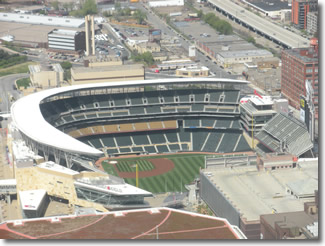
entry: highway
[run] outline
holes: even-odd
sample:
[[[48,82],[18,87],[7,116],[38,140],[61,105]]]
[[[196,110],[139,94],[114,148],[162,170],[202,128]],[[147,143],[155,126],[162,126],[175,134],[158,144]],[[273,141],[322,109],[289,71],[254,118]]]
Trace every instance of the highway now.
[[[241,22],[251,27],[264,35],[268,36],[272,39],[284,44],[290,48],[294,48],[309,47],[309,40],[305,38],[271,22],[264,18],[257,15],[234,3],[230,1],[218,0],[208,0],[209,3],[217,7],[221,10],[227,13],[233,17],[233,18],[237,19]]]

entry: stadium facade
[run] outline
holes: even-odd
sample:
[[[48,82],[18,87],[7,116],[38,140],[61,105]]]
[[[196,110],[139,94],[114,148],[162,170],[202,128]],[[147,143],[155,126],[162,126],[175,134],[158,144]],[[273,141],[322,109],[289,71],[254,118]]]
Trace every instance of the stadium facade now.
[[[105,155],[141,152],[148,153],[166,152],[174,147],[167,145],[159,151],[157,146],[167,143],[177,142],[179,146],[176,146],[175,151],[233,152],[250,149],[241,136],[242,130],[239,124],[239,103],[240,93],[234,86],[247,85],[247,81],[232,80],[226,79],[219,80],[213,79],[166,79],[164,80],[154,80],[100,83],[58,88],[47,90],[24,97],[13,104],[11,111],[13,121],[29,147],[37,154],[43,155],[46,161],[52,160],[58,163],[63,163],[70,169],[75,163],[93,169],[88,163]],[[161,135],[155,140],[151,138],[141,144],[142,132],[148,132],[152,130],[170,129],[179,130],[178,134],[170,135],[170,139],[161,140]],[[100,147],[88,140],[84,140],[85,137],[97,136],[114,136],[107,140],[107,146]],[[226,137],[231,137],[234,143],[230,149],[222,139]],[[127,133],[137,133],[141,136],[137,140],[126,137]],[[218,141],[212,147],[210,135],[217,135]],[[142,145],[142,150],[129,149],[123,149],[131,146],[138,147]],[[156,122],[160,120],[160,127],[154,124],[148,125],[150,121]],[[117,133],[121,133],[124,139],[118,139]],[[131,121],[131,125],[121,125]],[[143,148],[150,145],[156,148]],[[167,126],[162,123],[171,121]],[[97,142],[103,144],[103,138]],[[203,118],[197,120],[198,116]]]

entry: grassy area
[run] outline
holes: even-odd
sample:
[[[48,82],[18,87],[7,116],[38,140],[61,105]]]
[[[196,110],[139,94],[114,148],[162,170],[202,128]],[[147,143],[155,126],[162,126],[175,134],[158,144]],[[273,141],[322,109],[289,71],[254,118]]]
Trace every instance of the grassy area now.
[[[184,185],[189,184],[199,175],[199,169],[204,167],[204,154],[173,154],[175,155],[153,156],[148,156],[122,159],[118,159],[119,162],[124,163],[140,163],[140,161],[147,164],[146,159],[166,158],[170,160],[174,163],[175,167],[174,169],[168,172],[158,176],[147,177],[143,178],[139,178],[139,188],[149,191],[153,193],[161,193],[175,191],[184,191],[185,189]],[[113,165],[108,165],[107,162],[103,164],[104,169],[108,174],[116,175]],[[124,180],[131,185],[136,185],[136,180],[132,178],[128,178]],[[145,164],[142,164],[142,165],[144,169]]]
[[[28,73],[29,72],[28,65],[37,64],[34,62],[28,62],[24,63],[12,66],[7,68],[1,69],[0,70],[0,77],[12,74],[24,73]]]
[[[17,52],[23,52],[25,49],[18,45],[13,45],[12,43],[4,41],[3,43],[6,48],[7,46],[7,48]]]
[[[23,78],[16,81],[18,90],[20,87],[24,87],[26,89],[31,83],[31,82],[30,78]]]

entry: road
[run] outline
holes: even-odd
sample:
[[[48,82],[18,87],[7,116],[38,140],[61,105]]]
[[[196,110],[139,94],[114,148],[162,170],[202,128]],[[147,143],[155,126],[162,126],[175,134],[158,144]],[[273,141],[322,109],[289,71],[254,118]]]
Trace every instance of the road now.
[[[11,103],[9,98],[8,93],[14,97],[16,99],[20,97],[20,94],[18,90],[14,90],[13,87],[15,80],[22,78],[26,78],[29,77],[29,74],[25,73],[27,74],[17,74],[9,75],[2,77],[0,77],[0,96],[1,100],[0,105],[0,111],[3,112],[9,112],[10,110]]]
[[[273,39],[277,40],[282,43],[292,48],[309,47],[309,40],[299,35],[287,30],[282,27],[271,22],[264,18],[257,15],[234,3],[230,1],[218,0],[208,0],[208,2],[214,5],[228,13],[244,23],[267,35]]]
[[[163,34],[173,37],[174,36],[178,36],[181,46],[186,50],[184,51],[188,51],[189,47],[190,46],[194,44],[189,40],[185,39],[185,38],[170,27],[169,27],[167,23],[159,17],[153,12],[143,3],[134,3],[133,5],[143,11],[147,13],[147,21],[155,26],[155,28],[159,29],[161,30]],[[215,75],[216,77],[221,78],[228,78],[235,79],[238,77],[237,76],[229,74],[223,69],[221,68],[203,54],[197,51],[196,56],[197,60],[200,60],[200,64],[209,68],[211,73]]]
[[[113,30],[112,32],[112,26],[108,23],[103,23],[103,26],[107,32],[111,34],[110,36],[111,40],[112,38],[114,42],[112,45],[118,45],[125,46],[117,36],[114,32]],[[119,50],[123,53],[121,55],[122,59],[124,57],[130,58],[131,56],[131,55],[130,51],[126,48],[123,50]]]

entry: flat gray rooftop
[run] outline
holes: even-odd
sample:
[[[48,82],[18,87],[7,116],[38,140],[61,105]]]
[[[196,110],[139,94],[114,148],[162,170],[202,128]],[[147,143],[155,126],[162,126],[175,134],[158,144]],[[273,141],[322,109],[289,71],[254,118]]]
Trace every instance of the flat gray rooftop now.
[[[301,168],[289,169],[280,169],[269,171],[257,171],[256,166],[252,167],[220,168],[211,168],[203,170],[204,173],[212,173],[208,175],[210,180],[237,209],[241,213],[242,217],[246,218],[248,221],[259,220],[262,214],[282,213],[286,212],[301,211],[304,209],[304,201],[313,201],[313,199],[298,199],[294,196],[286,192],[287,188],[287,183],[300,180],[304,180],[310,178],[310,172],[315,173],[319,170],[314,166],[318,164],[310,164],[309,166]]]

